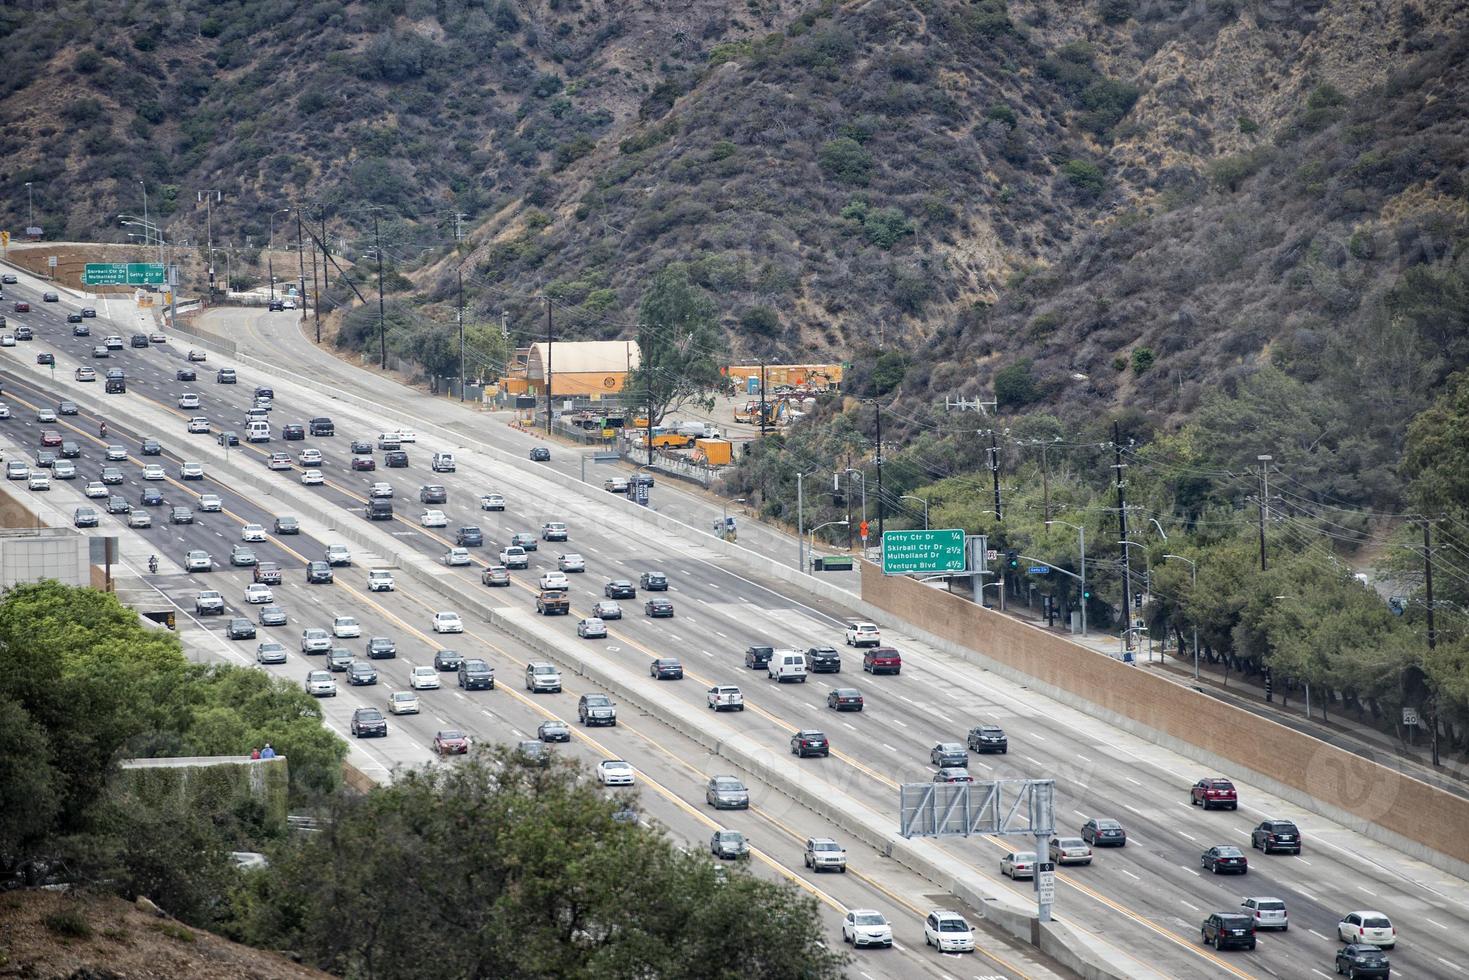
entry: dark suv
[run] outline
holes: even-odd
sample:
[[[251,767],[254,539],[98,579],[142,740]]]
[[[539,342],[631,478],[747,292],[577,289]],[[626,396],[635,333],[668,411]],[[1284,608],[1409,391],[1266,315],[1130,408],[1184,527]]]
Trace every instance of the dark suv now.
[[[1338,951],[1335,958],[1336,972],[1354,978],[1369,978],[1387,980],[1391,974],[1390,962],[1382,950],[1374,946],[1361,944],[1346,945]]]
[[[766,669],[773,654],[773,646],[750,646],[745,652],[744,662],[746,667],[752,669]]]
[[[440,485],[427,485],[420,488],[419,494],[420,502],[426,504],[444,504],[447,500],[447,494],[445,488]]]
[[[477,547],[482,546],[484,542],[482,530],[476,526],[464,526],[457,529],[455,541],[457,546],[464,547]]]
[[[966,739],[968,749],[976,753],[992,753],[1007,754],[1008,744],[1007,736],[1001,727],[994,725],[983,724],[970,728]]]
[[[380,710],[374,707],[360,707],[354,710],[350,724],[351,733],[358,738],[387,735],[387,720]]]
[[[840,673],[842,664],[839,652],[833,647],[823,646],[808,648],[805,655],[806,657],[808,670],[813,673],[821,673],[825,672]]]
[[[309,425],[310,433],[313,437],[322,436],[334,436],[334,424],[331,418],[325,417],[317,417],[310,420]]]
[[[1294,823],[1284,820],[1269,819],[1260,823],[1252,832],[1251,847],[1263,850],[1265,854],[1278,853],[1300,854],[1302,842],[1300,832]]]
[[[1217,912],[1208,916],[1202,924],[1202,939],[1205,944],[1212,945],[1218,950],[1229,948],[1242,948],[1252,950],[1256,948],[1256,939],[1253,920],[1250,916],[1242,914]]]
[[[483,659],[465,659],[461,664],[458,670],[458,685],[466,690],[483,689],[494,689],[495,683],[493,671]]]

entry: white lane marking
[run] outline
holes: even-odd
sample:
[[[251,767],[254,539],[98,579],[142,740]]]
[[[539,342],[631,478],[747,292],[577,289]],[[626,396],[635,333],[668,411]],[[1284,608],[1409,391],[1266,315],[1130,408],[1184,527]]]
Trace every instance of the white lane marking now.
[[[1183,870],[1187,872],[1196,876],[1200,876],[1200,872],[1187,866],[1183,866]]]
[[[907,728],[908,727],[905,723],[895,718],[891,720],[893,723],[898,725],[901,727]]]
[[[1119,869],[1125,874],[1132,877],[1136,880],[1141,880],[1139,876],[1125,869]]]
[[[1327,937],[1316,931],[1308,928],[1308,932],[1321,940],[1331,942]]]
[[[1124,778],[1129,782],[1141,787],[1142,783],[1130,777],[1126,776]]]
[[[892,752],[896,753],[898,750],[894,747],[886,743],[882,743],[884,748]]]
[[[1376,897],[1376,893],[1360,885],[1356,885],[1356,889],[1375,898]]]

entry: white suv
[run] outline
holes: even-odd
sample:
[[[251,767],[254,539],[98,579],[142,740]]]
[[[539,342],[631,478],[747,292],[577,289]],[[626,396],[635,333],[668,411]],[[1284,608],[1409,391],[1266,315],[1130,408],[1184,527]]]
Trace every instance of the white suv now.
[[[533,692],[544,691],[560,693],[562,689],[562,680],[559,671],[554,665],[544,662],[532,662],[527,665],[525,672],[525,681],[526,689]]]
[[[975,949],[973,929],[964,918],[956,912],[939,909],[930,912],[926,918],[924,932],[926,945],[934,946],[941,952],[971,952]]]
[[[877,626],[871,623],[854,621],[847,624],[845,631],[845,641],[848,646],[860,647],[880,645],[880,632]]]
[[[384,591],[394,591],[395,587],[394,577],[390,571],[382,569],[369,570],[368,581],[369,590],[373,592]]]
[[[834,840],[827,838],[808,838],[805,843],[804,863],[806,867],[818,872],[832,870],[845,873],[847,869],[846,851]]]
[[[743,695],[739,687],[731,685],[719,685],[708,689],[707,696],[708,707],[716,711],[726,710],[743,711],[744,707]]]

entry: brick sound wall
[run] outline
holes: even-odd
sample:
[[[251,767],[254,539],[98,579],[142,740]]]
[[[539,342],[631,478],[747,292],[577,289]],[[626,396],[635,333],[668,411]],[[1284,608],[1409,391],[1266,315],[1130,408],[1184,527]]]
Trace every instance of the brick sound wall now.
[[[862,562],[862,599],[953,644],[972,649],[982,656],[1169,737],[1177,739],[1307,795],[1368,824],[1373,824],[1456,860],[1469,863],[1469,802],[1378,764],[1156,676],[908,578],[883,576],[879,567]],[[1188,787],[1178,787],[1182,798]]]

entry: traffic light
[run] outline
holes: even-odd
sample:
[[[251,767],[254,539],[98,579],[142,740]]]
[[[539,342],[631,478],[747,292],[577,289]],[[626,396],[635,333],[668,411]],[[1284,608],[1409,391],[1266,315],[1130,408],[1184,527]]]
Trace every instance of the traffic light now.
[[[1134,608],[1142,608],[1143,604],[1143,599],[1144,593],[1140,592],[1134,592]]]
[[[1092,595],[1090,587],[1089,586],[1082,589],[1082,597],[1084,601],[1089,601]]]
[[[1006,561],[1009,568],[1014,569],[1018,569],[1019,565],[1019,557],[1017,549],[1008,549],[1006,552]]]

